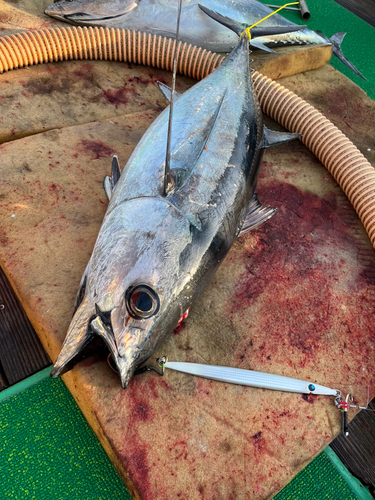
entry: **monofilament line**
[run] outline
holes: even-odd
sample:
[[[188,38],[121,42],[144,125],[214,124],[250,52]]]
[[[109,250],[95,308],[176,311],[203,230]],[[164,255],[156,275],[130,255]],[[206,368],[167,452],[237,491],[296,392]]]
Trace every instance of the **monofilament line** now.
[[[175,88],[176,77],[177,71],[177,50],[179,38],[180,17],[181,17],[182,0],[178,0],[178,11],[177,22],[176,37],[175,50],[173,64],[173,70],[172,83],[170,105],[169,119],[168,128],[167,143],[166,158],[164,178],[164,195],[167,196],[168,185],[170,181],[170,171],[171,149],[172,122],[173,116],[173,108]]]

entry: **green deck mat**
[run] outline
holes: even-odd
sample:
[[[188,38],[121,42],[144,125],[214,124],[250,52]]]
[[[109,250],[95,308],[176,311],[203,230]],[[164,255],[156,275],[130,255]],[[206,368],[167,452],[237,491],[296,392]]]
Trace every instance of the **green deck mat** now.
[[[130,500],[131,498],[94,434],[86,422],[74,400],[60,379],[47,378],[51,369],[47,369],[19,384],[0,393],[0,499],[33,500]],[[275,498],[279,500],[325,499],[336,500],[367,500],[372,498],[366,489],[350,475],[334,453],[328,448],[296,476]]]
[[[346,9],[337,4],[332,0],[315,0],[307,2],[311,13],[311,18],[307,21],[303,21],[299,12],[289,11],[284,10],[280,12],[282,16],[297,24],[305,24],[309,29],[322,31],[327,37],[331,37],[335,32],[347,32],[341,47],[344,54],[357,68],[365,77],[367,81],[362,80],[352,72],[333,55],[331,61],[332,66],[344,74],[362,88],[371,98],[375,100],[375,66],[373,63],[373,43],[375,39],[375,28],[351,13]],[[259,0],[263,3],[277,4],[281,6],[288,2],[281,0],[275,0],[271,2],[268,0]]]
[[[350,474],[334,452],[328,447],[325,451],[321,453],[295,477],[292,480],[289,484],[274,497],[274,500],[321,500],[325,499],[334,500],[369,500],[374,499],[369,492],[359,481]]]
[[[26,500],[58,500],[63,499],[76,500],[131,500],[130,496],[93,432],[89,427],[72,397],[61,380],[47,378],[20,392],[12,395],[18,388],[22,390],[28,380],[10,388],[12,397],[4,400],[0,403],[0,499]],[[1,400],[8,395],[9,389],[0,393]],[[49,375],[50,369],[40,373]]]

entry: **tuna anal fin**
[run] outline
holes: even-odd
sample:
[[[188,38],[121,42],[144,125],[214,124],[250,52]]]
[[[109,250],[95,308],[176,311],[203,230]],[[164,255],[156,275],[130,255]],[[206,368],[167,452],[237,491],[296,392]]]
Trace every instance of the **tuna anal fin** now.
[[[296,133],[280,132],[271,130],[264,126],[263,129],[263,134],[262,139],[258,147],[258,149],[266,148],[270,147],[287,142],[300,138],[302,134]]]
[[[172,92],[171,88],[161,82],[158,81],[157,84],[160,90],[166,99],[170,102],[171,100],[171,94]],[[175,91],[174,94],[174,99],[176,100],[182,95]]]
[[[121,174],[119,165],[118,158],[115,154],[112,160],[111,177],[107,176],[105,178],[103,182],[103,187],[109,201],[111,199],[112,193],[119,179]]]
[[[250,203],[247,214],[240,232],[238,236],[239,237],[256,228],[266,221],[272,217],[277,210],[277,208],[273,208],[269,206],[266,206],[260,203],[255,192]]]

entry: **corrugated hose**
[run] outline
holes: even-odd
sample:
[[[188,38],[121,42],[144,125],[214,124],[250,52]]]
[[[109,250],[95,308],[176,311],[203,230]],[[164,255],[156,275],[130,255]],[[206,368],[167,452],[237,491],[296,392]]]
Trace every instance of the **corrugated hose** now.
[[[251,75],[263,111],[291,132],[297,132],[302,134],[301,140],[316,156],[328,170],[346,194],[359,216],[367,232],[372,244],[375,249],[375,169],[344,134],[317,110],[295,94],[274,81],[255,71]],[[14,34],[0,38],[0,72],[46,62],[69,60],[109,60],[129,62],[151,66],[171,71],[176,44],[174,39],[123,29],[68,27],[36,30]],[[178,57],[178,73],[199,80],[211,73],[224,59],[223,55],[214,53],[179,41],[177,45]]]

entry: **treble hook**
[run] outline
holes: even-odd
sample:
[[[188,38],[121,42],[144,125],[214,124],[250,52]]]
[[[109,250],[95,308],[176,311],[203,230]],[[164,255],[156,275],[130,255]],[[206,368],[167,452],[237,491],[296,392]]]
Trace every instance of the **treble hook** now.
[[[337,391],[335,399],[335,405],[340,409],[341,413],[341,431],[344,437],[347,437],[349,434],[349,430],[347,420],[347,413],[349,405],[348,401],[349,397],[352,399],[351,393],[347,394],[345,401],[343,401],[341,395],[341,391]]]
[[[368,387],[368,396],[366,406],[361,406],[349,403],[354,403],[354,399],[351,393],[348,393],[344,401],[341,396],[341,391],[337,391],[337,394],[335,398],[335,405],[341,410],[342,418],[342,423],[341,427],[342,429],[342,433],[346,438],[349,434],[349,430],[347,422],[347,413],[349,408],[351,408],[369,411],[375,411],[375,410],[367,408],[370,402],[369,389],[369,385]]]

